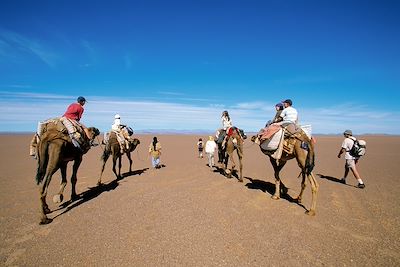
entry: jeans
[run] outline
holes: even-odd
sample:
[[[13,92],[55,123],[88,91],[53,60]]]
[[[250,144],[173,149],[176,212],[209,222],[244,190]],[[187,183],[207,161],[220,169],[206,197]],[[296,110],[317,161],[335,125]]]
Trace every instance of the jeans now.
[[[152,167],[154,168],[159,166],[160,162],[160,158],[159,157],[157,158],[152,157],[151,160],[152,158]]]

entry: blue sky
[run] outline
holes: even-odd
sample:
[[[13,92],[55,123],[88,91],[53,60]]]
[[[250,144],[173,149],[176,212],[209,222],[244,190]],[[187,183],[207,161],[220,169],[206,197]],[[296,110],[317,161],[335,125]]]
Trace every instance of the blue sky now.
[[[147,129],[214,130],[220,127],[220,115],[223,110],[229,111],[235,125],[250,131],[258,131],[274,114],[274,104],[290,97],[299,112],[300,124],[311,124],[314,133],[340,133],[349,127],[355,134],[370,133],[400,134],[400,54],[400,1],[288,1],[284,0],[264,1],[36,1],[1,0],[0,5],[0,132],[19,131],[34,131],[38,121],[62,115],[68,105],[81,95],[88,99],[82,121],[86,126],[95,126],[105,132],[109,129],[115,113],[121,114],[122,121],[138,131]]]

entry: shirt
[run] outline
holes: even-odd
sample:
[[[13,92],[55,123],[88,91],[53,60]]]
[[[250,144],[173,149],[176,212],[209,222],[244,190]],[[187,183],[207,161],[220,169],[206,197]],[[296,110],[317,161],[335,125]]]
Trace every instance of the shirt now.
[[[298,113],[296,109],[290,106],[286,108],[285,108],[279,116],[283,118],[283,122],[297,123],[298,117]]]
[[[66,118],[78,121],[80,120],[84,111],[84,110],[83,106],[78,103],[71,103],[73,104],[69,105],[66,111],[63,116],[63,117],[67,117]]]
[[[208,153],[214,153],[217,146],[216,142],[212,140],[208,140],[206,143],[205,152]]]
[[[154,158],[159,158],[159,157],[161,154],[161,145],[158,141],[156,144],[156,148],[155,150],[152,142],[149,147],[149,152],[152,156]]]
[[[121,124],[121,120],[119,119],[115,119],[113,124],[112,125],[112,130],[117,131],[121,130],[120,129]]]
[[[223,127],[224,131],[225,130],[230,127],[232,127],[232,121],[226,117],[224,115],[221,119]]]
[[[352,137],[347,137],[349,138],[345,138],[343,142],[341,147],[345,149],[346,150],[345,155],[345,159],[356,159],[355,157],[351,156],[349,152],[353,146],[354,144],[354,139],[356,138]]]

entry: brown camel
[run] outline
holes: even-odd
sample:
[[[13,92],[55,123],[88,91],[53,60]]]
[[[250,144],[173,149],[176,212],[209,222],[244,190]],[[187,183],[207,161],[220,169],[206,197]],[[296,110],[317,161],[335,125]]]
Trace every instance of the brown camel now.
[[[270,161],[274,169],[275,183],[275,192],[271,199],[278,200],[280,197],[281,187],[281,180],[279,174],[282,169],[287,162],[287,161],[295,158],[301,170],[302,180],[300,193],[296,199],[297,203],[301,204],[302,198],[303,193],[306,187],[305,178],[306,180],[306,175],[311,184],[312,198],[311,208],[305,214],[311,215],[315,215],[316,205],[316,201],[318,189],[318,184],[316,179],[312,172],[315,164],[315,159],[314,146],[313,141],[303,132],[294,134],[290,134],[285,139],[294,146],[292,152],[287,152],[283,151],[281,158],[277,160],[271,156],[271,152],[263,150],[260,146],[260,148],[263,153],[269,156]],[[251,140],[254,142],[258,136],[253,136]],[[302,147],[302,143],[306,144],[306,150]],[[283,183],[282,185],[285,189]]]
[[[87,146],[85,150],[77,148],[73,145],[70,138],[67,133],[61,131],[55,126],[49,124],[45,132],[40,137],[40,139],[37,144],[37,168],[36,181],[39,186],[39,190],[41,203],[40,214],[41,212],[40,224],[49,224],[52,220],[45,215],[51,212],[46,202],[47,190],[53,174],[60,168],[61,174],[61,185],[58,194],[53,197],[54,203],[59,203],[63,201],[63,192],[67,182],[66,174],[67,170],[67,165],[69,161],[74,161],[73,169],[71,179],[72,190],[71,191],[71,201],[77,198],[76,190],[77,174],[78,169],[82,161],[83,155],[90,149],[90,144],[100,132],[97,128],[93,127],[88,128],[89,136],[88,138],[83,132],[82,137]]]
[[[101,179],[103,172],[105,168],[105,165],[110,155],[112,155],[113,162],[113,166],[112,169],[117,178],[117,180],[121,178],[122,157],[123,153],[121,153],[120,145],[114,132],[110,132],[109,138],[108,142],[105,147],[103,154],[100,159],[104,162],[103,163],[100,176],[97,184],[101,186]],[[129,153],[133,152],[140,143],[139,139],[134,139],[129,141],[129,149],[124,151],[128,159],[130,164],[129,167],[129,172],[132,172],[132,163],[131,154]],[[117,158],[119,161],[119,168],[118,173],[117,175],[116,168],[116,164]]]
[[[233,154],[236,149],[238,157],[239,163],[239,182],[243,182],[243,176],[242,172],[243,166],[242,162],[243,154],[243,143],[244,143],[243,139],[239,133],[237,128],[234,128],[233,132],[232,130],[232,135],[228,137],[225,144],[225,148],[223,149],[219,146],[218,147],[223,150],[221,152],[220,150],[220,154],[224,155],[223,164],[224,168],[224,172],[230,179],[234,170],[235,170],[236,164]],[[232,162],[232,165],[230,169],[228,169],[229,158]],[[233,139],[236,139],[236,144],[234,143]]]

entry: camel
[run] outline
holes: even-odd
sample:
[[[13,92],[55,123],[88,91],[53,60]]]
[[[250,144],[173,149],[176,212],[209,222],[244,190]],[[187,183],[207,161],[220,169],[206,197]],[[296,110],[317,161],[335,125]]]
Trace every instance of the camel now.
[[[123,155],[120,150],[120,145],[114,132],[111,132],[109,136],[109,140],[108,141],[101,157],[101,159],[103,163],[100,176],[97,184],[101,186],[101,178],[105,168],[105,165],[110,155],[112,155],[113,162],[113,166],[112,169],[114,173],[117,178],[117,180],[121,178],[122,156]],[[129,167],[129,172],[132,172],[132,163],[131,154],[129,153],[133,152],[140,143],[139,139],[134,139],[129,141],[129,149],[124,151],[125,152],[130,164]],[[117,158],[119,161],[119,168],[118,173],[117,175],[116,168],[116,164]]]
[[[234,151],[236,150],[237,152],[239,163],[239,182],[243,182],[243,176],[242,172],[243,166],[242,162],[243,154],[243,145],[244,141],[240,134],[239,133],[237,128],[236,128],[232,131],[232,135],[228,137],[225,144],[225,148],[223,149],[219,144],[218,147],[219,151],[219,155],[223,154],[223,162],[222,162],[224,169],[224,173],[228,176],[226,177],[231,178],[233,170],[234,172],[236,165],[236,164],[235,160],[233,156]],[[232,163],[231,169],[229,170],[228,168],[229,158],[231,159]],[[233,140],[236,139],[237,143],[235,145],[233,141]]]
[[[283,152],[281,157],[278,159],[273,158],[271,152],[263,150],[260,145],[261,151],[268,156],[272,165],[274,170],[275,182],[275,193],[271,198],[275,200],[280,199],[281,185],[281,180],[279,174],[280,172],[287,162],[287,161],[295,158],[301,170],[300,174],[298,174],[302,176],[301,190],[297,198],[295,198],[297,203],[301,204],[302,198],[303,193],[306,187],[306,182],[305,184],[306,175],[311,185],[312,199],[311,208],[305,212],[309,215],[315,215],[317,194],[319,186],[315,177],[312,172],[315,164],[315,160],[314,145],[312,140],[302,131],[294,134],[289,134],[289,136],[284,139],[289,138],[293,145],[293,151],[288,153],[287,152]],[[302,142],[306,143],[307,151],[302,147]],[[254,136],[250,139],[255,142],[258,136]],[[283,189],[287,189],[284,186],[282,182]]]
[[[67,165],[69,161],[74,161],[71,179],[72,190],[71,191],[71,200],[77,199],[76,189],[75,189],[77,181],[77,172],[82,160],[83,156],[90,148],[90,144],[100,132],[97,128],[93,127],[87,128],[90,135],[88,138],[85,134],[81,134],[83,139],[87,145],[85,150],[79,149],[73,145],[69,136],[68,133],[63,132],[53,124],[48,124],[47,129],[41,135],[37,145],[37,165],[36,182],[39,187],[39,190],[41,203],[40,214],[41,212],[40,224],[49,224],[52,220],[45,215],[51,212],[46,202],[47,190],[52,177],[59,168],[61,172],[61,183],[59,192],[53,198],[53,202],[60,203],[63,201],[63,192],[67,183],[66,173],[67,171]]]

